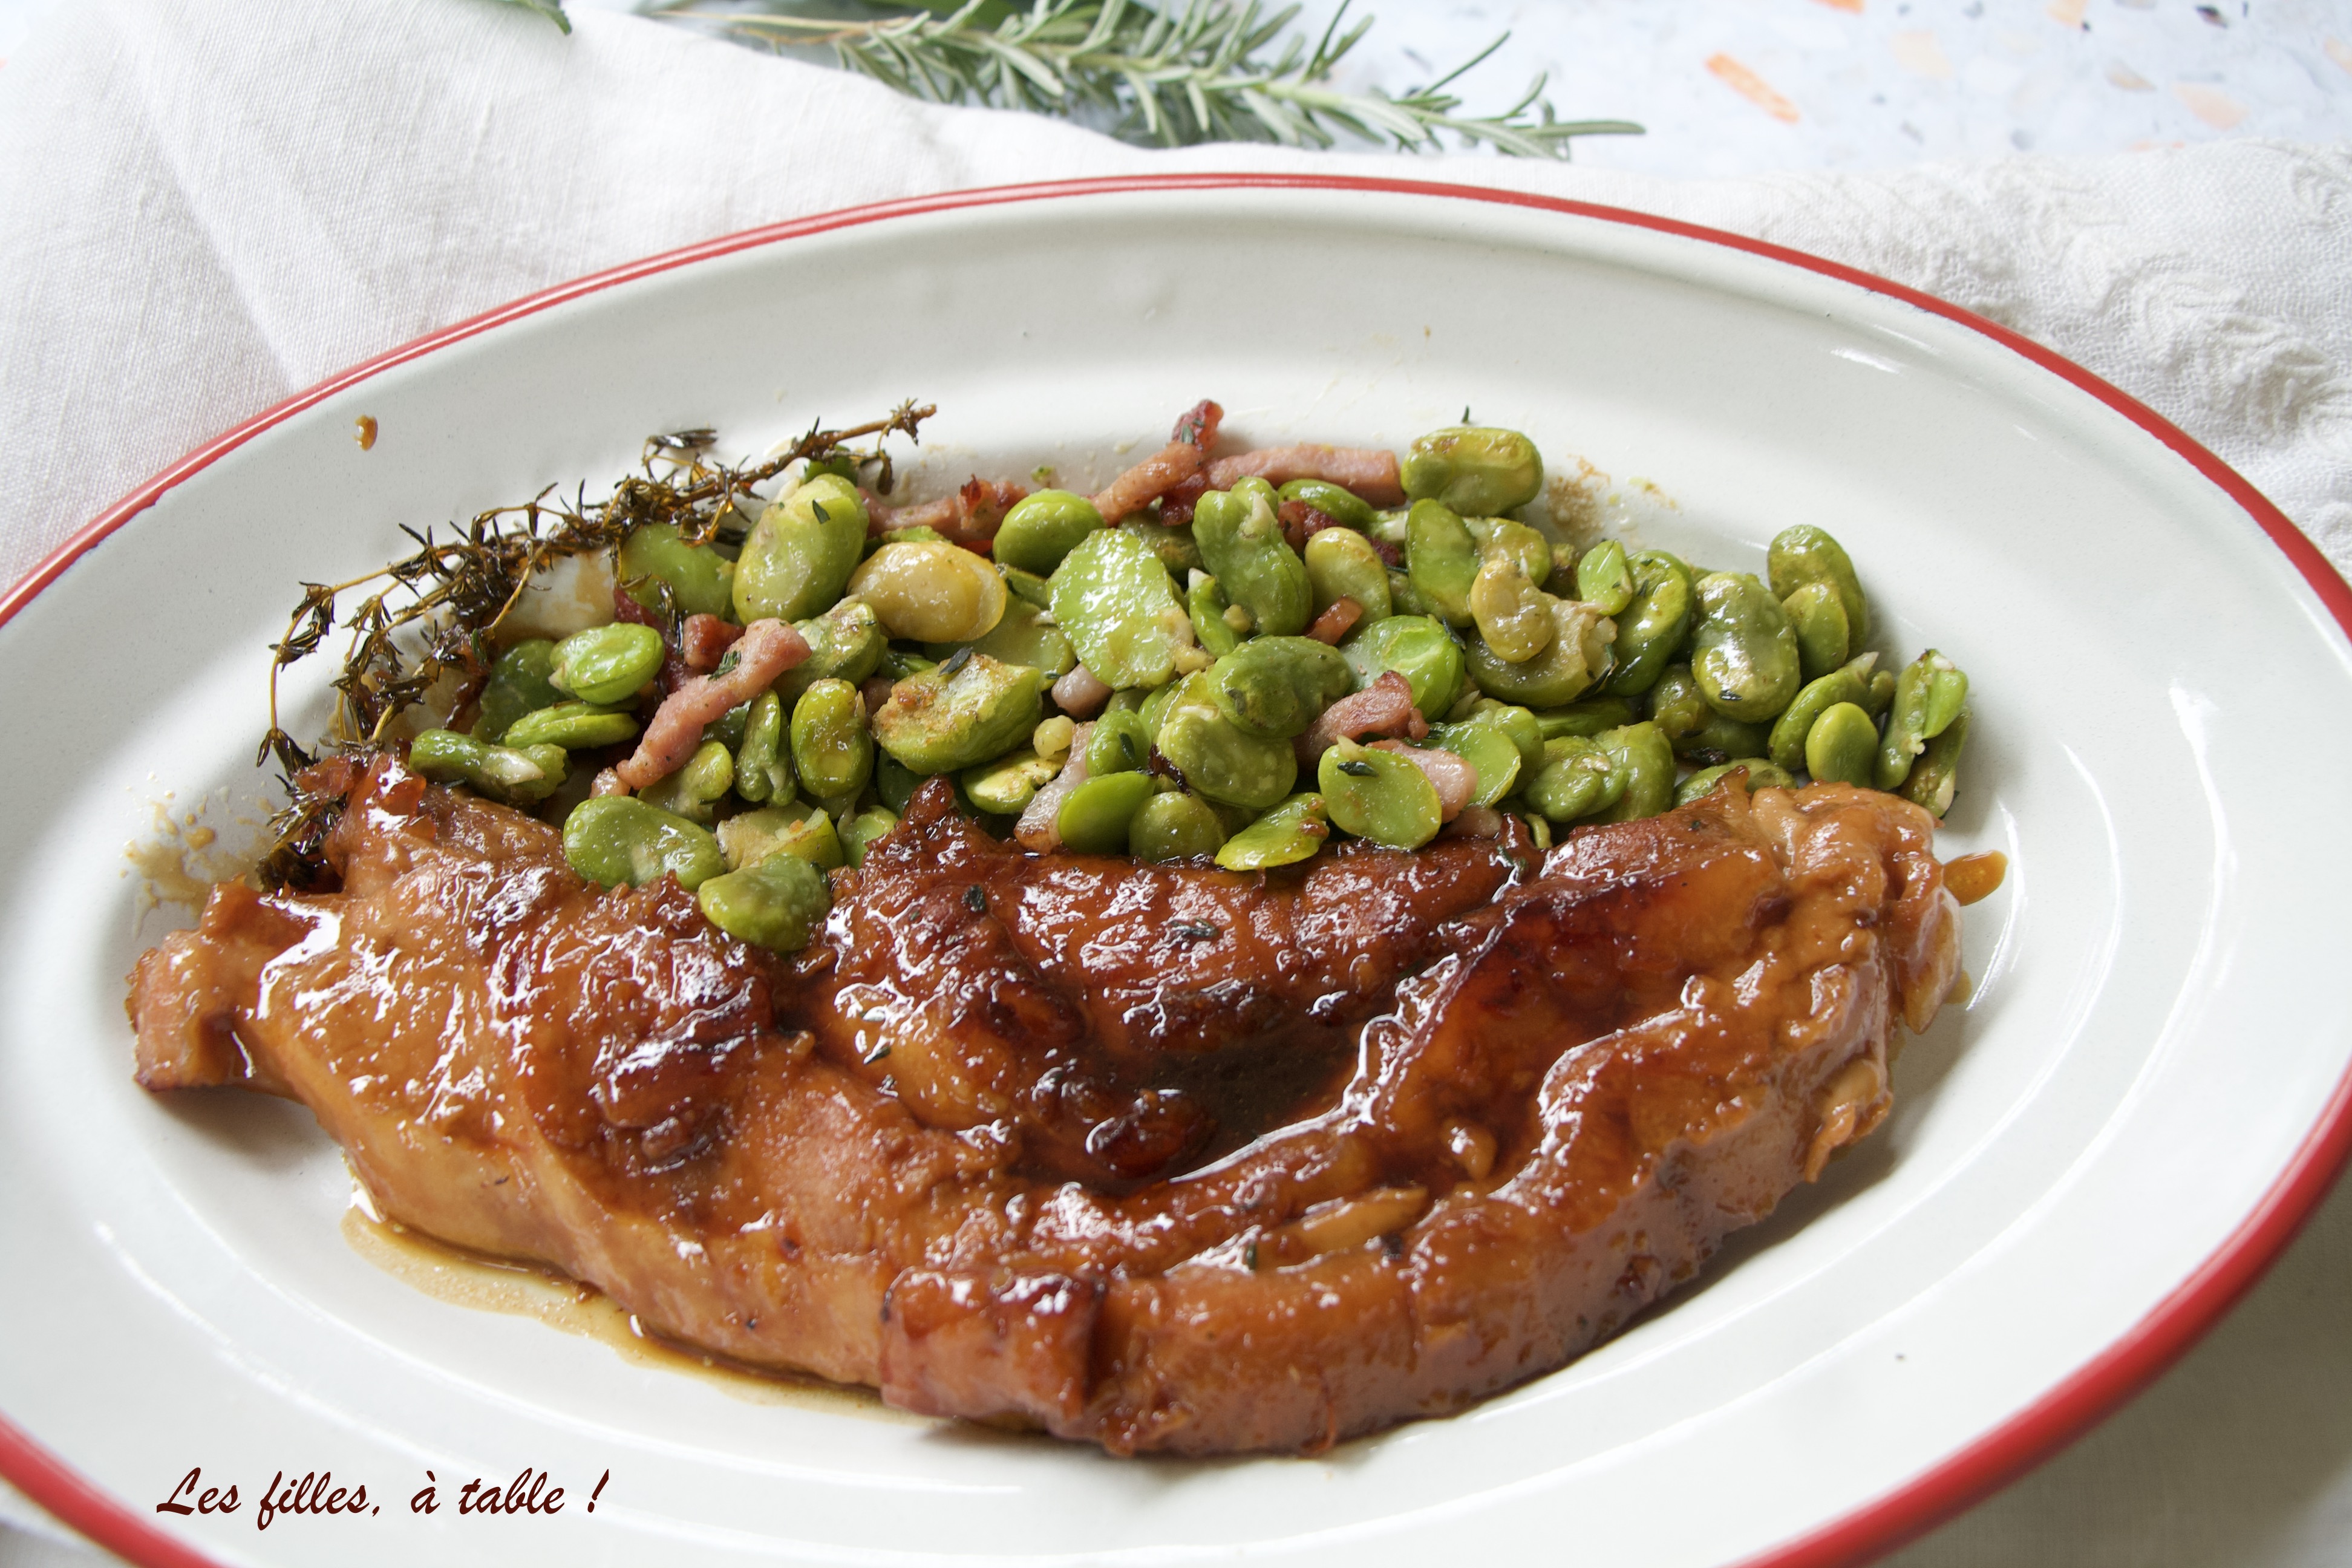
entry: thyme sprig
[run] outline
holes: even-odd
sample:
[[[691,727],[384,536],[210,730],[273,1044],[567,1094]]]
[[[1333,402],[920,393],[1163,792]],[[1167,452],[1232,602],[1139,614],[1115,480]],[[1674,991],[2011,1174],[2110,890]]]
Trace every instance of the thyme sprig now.
[[[1436,81],[1399,93],[1343,91],[1330,84],[1331,73],[1373,25],[1368,16],[1345,27],[1344,2],[1312,47],[1287,30],[1300,6],[1267,10],[1258,0],[1184,0],[1181,9],[1156,10],[1135,0],[1037,0],[1017,11],[999,0],[969,0],[945,16],[926,13],[863,20],[793,14],[792,0],[749,0],[745,7],[725,8],[722,0],[653,0],[645,14],[775,47],[831,47],[840,64],[917,98],[1096,120],[1122,140],[1171,147],[1213,142],[1271,142],[1291,146],[1329,148],[1343,135],[1408,151],[1442,151],[1442,132],[1512,155],[1566,158],[1575,136],[1642,133],[1641,125],[1616,120],[1560,121],[1543,92],[1547,79],[1539,75],[1517,100],[1497,115],[1465,115],[1450,84],[1500,48],[1507,33]]]
[[[851,463],[884,495],[893,488],[893,463],[885,443],[893,433],[919,442],[919,426],[936,409],[909,400],[885,418],[841,430],[817,426],[764,459],[738,467],[713,458],[716,432],[700,429],[652,437],[646,442],[638,473],[626,476],[603,500],[563,500],[551,488],[524,502],[486,510],[446,537],[403,526],[417,549],[379,569],[337,584],[305,583],[283,638],[271,646],[269,725],[256,763],[277,759],[290,804],[272,820],[273,843],[259,869],[265,885],[309,887],[318,879],[320,847],[340,807],[341,797],[306,790],[299,776],[319,760],[282,727],[278,704],[279,672],[317,652],[336,627],[342,596],[381,584],[342,620],[352,637],[334,687],[338,696],[327,742],[345,753],[380,751],[396,740],[395,720],[433,693],[466,702],[488,677],[494,635],[536,574],[561,560],[616,549],[633,531],[651,523],[671,523],[689,544],[726,538],[738,500],[802,459]]]

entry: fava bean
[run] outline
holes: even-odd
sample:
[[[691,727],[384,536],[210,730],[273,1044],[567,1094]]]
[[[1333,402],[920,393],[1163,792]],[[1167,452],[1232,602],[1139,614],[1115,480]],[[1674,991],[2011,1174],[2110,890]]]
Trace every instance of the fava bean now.
[[[1537,710],[1533,713],[1540,736],[1547,742],[1567,736],[1591,738],[1604,730],[1633,724],[1636,718],[1632,704],[1622,698],[1610,696],[1591,698],[1559,708]]]
[[[554,642],[536,637],[515,644],[496,658],[479,701],[478,720],[471,731],[475,738],[489,743],[502,742],[507,729],[526,713],[561,703],[564,696],[549,680],[554,665]]]
[[[562,837],[566,859],[577,874],[609,888],[625,884],[641,887],[667,874],[690,891],[727,868],[727,861],[709,830],[633,795],[593,796],[573,808],[567,817]]]
[[[1554,635],[1539,655],[1519,663],[1506,662],[1483,637],[1471,643],[1466,651],[1467,668],[1479,688],[1488,695],[1531,708],[1554,708],[1571,701],[1590,688],[1608,667],[1617,626],[1589,604],[1545,596]]]
[[[1459,515],[1435,500],[1415,501],[1408,516],[1407,575],[1416,594],[1440,617],[1454,626],[1468,625],[1473,619],[1468,599],[1481,567],[1475,539]]]
[[[959,780],[969,801],[982,813],[1014,816],[1026,808],[1038,789],[1056,776],[1064,765],[1061,758],[1045,758],[1030,749],[964,770]]]
[[[1032,667],[1008,665],[974,652],[900,681],[872,721],[873,738],[883,749],[915,773],[957,772],[1008,752],[1026,738],[1043,717],[1041,672]],[[1108,529],[1091,538],[1115,537]]]
[[[1633,603],[1636,584],[1622,543],[1610,539],[1586,552],[1575,563],[1575,597],[1596,606],[1602,614],[1614,616],[1623,613]]]
[[[567,775],[567,759],[562,748],[546,742],[520,747],[488,743],[446,729],[431,729],[419,733],[411,744],[409,765],[416,773],[436,782],[466,784],[498,800],[527,804],[545,799],[562,784]]]
[[[1370,686],[1383,672],[1393,668],[1404,677],[1423,718],[1438,720],[1453,707],[1462,690],[1466,670],[1462,647],[1438,620],[1426,616],[1397,615],[1359,629],[1338,649],[1354,671],[1359,688]]]
[[[1791,773],[1805,766],[1805,742],[1816,721],[1832,707],[1841,704],[1864,705],[1866,690],[1864,681],[1852,668],[1841,668],[1805,685],[1775,722],[1769,733],[1769,752],[1773,764]]]
[[[767,507],[746,539],[734,574],[732,599],[737,619],[745,624],[761,618],[801,619],[817,615],[837,600],[863,557],[868,529],[867,512],[855,485],[838,474],[817,473]]]
[[[1329,702],[1354,689],[1354,674],[1346,658],[1316,639],[1297,637],[1263,637],[1250,640],[1216,661],[1208,673],[1208,685],[1219,709],[1228,720],[1250,735],[1286,739],[1306,732]]]
[[[1052,592],[1050,583],[1046,577],[1031,572],[1000,563],[1000,571],[1009,591],[1013,595],[1037,609],[1050,611],[1052,607]]]
[[[1803,679],[1812,681],[1843,666],[1850,656],[1850,630],[1843,606],[1832,584],[1817,582],[1804,584],[1782,602],[1797,640]]]
[[[1556,601],[1542,591],[1526,573],[1523,563],[1509,551],[1487,552],[1466,596],[1466,605],[1483,645],[1498,661],[1522,665],[1550,647],[1559,629],[1550,608]]]
[[[1544,468],[1538,449],[1525,435],[1507,429],[1463,426],[1433,431],[1415,441],[1400,467],[1406,496],[1412,500],[1436,499],[1461,514],[1496,516],[1531,500],[1540,489]]]
[[[1278,495],[1282,500],[1300,500],[1349,529],[1360,531],[1376,528],[1380,518],[1377,510],[1352,492],[1338,485],[1320,479],[1301,478],[1290,480],[1279,488]]]
[[[1275,490],[1262,479],[1252,477],[1237,480],[1230,490],[1207,492],[1196,502],[1192,528],[1205,568],[1215,576],[1230,604],[1248,609],[1260,633],[1283,636],[1301,634],[1311,621],[1312,590],[1304,563],[1284,537]]]
[[[1614,668],[1605,688],[1610,696],[1633,697],[1648,691],[1681,648],[1690,628],[1695,603],[1692,576],[1682,562],[1664,552],[1643,551],[1628,557],[1634,585],[1633,599],[1625,616],[1618,619],[1618,636],[1612,647]]]
[[[1363,611],[1358,626],[1382,619],[1394,613],[1387,567],[1365,536],[1345,528],[1322,530],[1308,539],[1303,557],[1313,595],[1313,610],[1317,616],[1342,597],[1354,599]]]
[[[732,752],[739,751],[745,734],[750,714],[750,704],[746,702],[729,710],[705,727],[703,733],[705,739],[719,741]]]
[[[1159,750],[1182,776],[1188,787],[1206,796],[1252,809],[1265,809],[1283,800],[1297,779],[1297,760],[1289,741],[1252,736],[1227,719],[1215,701],[1207,672],[1184,678],[1167,704],[1154,738]]]
[[[1088,670],[1114,689],[1162,686],[1173,677],[1177,649],[1192,642],[1192,630],[1169,574],[1150,549],[1129,532],[1107,528],[1087,535],[1064,560],[1052,577],[1054,617]]]
[[[1672,807],[1676,773],[1671,745],[1654,724],[1641,723],[1601,732],[1593,739],[1611,758],[1615,782],[1622,783],[1615,802],[1597,815],[1596,820],[1606,822],[1631,820],[1657,815]]]
[[[1899,679],[1893,671],[1876,670],[1870,675],[1866,697],[1862,705],[1876,719],[1883,720],[1891,711]]]
[[[1866,785],[1871,782],[1879,743],[1878,728],[1863,707],[1850,701],[1836,703],[1823,711],[1808,731],[1804,751],[1807,770],[1816,781]]]
[[[1413,849],[1433,838],[1442,825],[1442,803],[1426,773],[1407,757],[1392,751],[1376,750],[1342,738],[1319,759],[1318,782],[1331,824],[1349,834],[1397,848]]]
[[[1737,759],[1705,768],[1686,778],[1676,789],[1675,803],[1676,806],[1687,805],[1711,793],[1726,776],[1737,771],[1745,770],[1745,788],[1750,792],[1762,787],[1795,788],[1795,778],[1767,759],[1759,756]]]
[[[775,690],[763,691],[749,704],[742,739],[737,750],[734,788],[744,800],[755,805],[773,800],[779,804],[791,800],[798,786],[790,761],[782,701]]]
[[[1967,677],[1948,658],[1931,647],[1899,675],[1874,773],[1874,781],[1880,789],[1895,790],[1901,785],[1927,741],[1942,731],[1966,706]]]
[[[1187,595],[1187,608],[1199,645],[1213,657],[1222,657],[1242,645],[1242,634],[1226,617],[1231,607],[1218,581],[1205,571],[1192,574]]]
[[[1822,583],[1832,588],[1840,601],[1847,622],[1849,646],[1858,647],[1868,639],[1869,623],[1867,605],[1852,562],[1841,545],[1828,532],[1811,525],[1796,525],[1777,534],[1768,549],[1768,575],[1773,595],[1784,601],[1808,584]]]
[[[772,805],[738,814],[719,823],[714,834],[730,870],[741,870],[778,853],[796,857],[821,869],[831,869],[845,864],[844,847],[831,816],[820,808]]]
[[[1095,723],[1085,753],[1089,776],[1099,777],[1117,773],[1144,771],[1154,742],[1139,712],[1121,710],[1103,713]]]
[[[724,617],[731,614],[734,563],[709,546],[685,543],[677,526],[654,522],[633,529],[618,549],[614,570],[615,578],[646,610],[662,609],[660,586],[667,586],[675,610],[683,615],[703,614]]]
[[[1523,773],[1530,775],[1543,764],[1545,735],[1538,716],[1525,707],[1505,703],[1491,698],[1480,698],[1474,707],[1470,721],[1492,724],[1511,740],[1520,754]],[[1605,725],[1596,728],[1631,721],[1632,715],[1629,709]]]
[[[639,727],[632,711],[571,700],[534,710],[520,717],[507,731],[500,743],[509,746],[526,748],[541,743],[572,751],[613,745],[635,737]]]
[[[965,643],[983,637],[996,626],[1005,612],[1009,593],[997,571],[979,555],[950,543],[908,542],[885,544],[856,568],[847,584],[848,591],[871,605],[882,626],[892,637],[933,643]]]
[[[1672,742],[1700,730],[1714,714],[1687,664],[1674,664],[1664,669],[1648,694],[1649,718]]]
[[[895,814],[902,814],[924,778],[893,757],[885,747],[876,757],[873,783],[876,794],[885,806]]]
[[[862,698],[855,686],[835,679],[814,683],[795,703],[790,723],[790,744],[794,770],[803,786],[817,796],[829,797],[854,795],[870,778],[875,743],[867,730]]]
[[[558,689],[588,703],[608,706],[627,702],[660,671],[665,655],[661,636],[648,626],[615,622],[572,634],[555,645],[549,681]]]
[[[1542,533],[1528,525],[1507,518],[1471,515],[1463,520],[1476,543],[1482,561],[1498,552],[1516,558],[1530,580],[1539,587],[1548,582],[1554,567],[1551,545]]]
[[[1089,499],[1066,490],[1042,489],[1027,496],[1006,513],[992,543],[993,557],[1004,565],[1042,575],[1050,575],[1072,549],[1087,535],[1106,526],[1103,518]]]
[[[824,874],[795,856],[778,854],[752,867],[711,877],[700,884],[697,897],[703,913],[713,924],[731,937],[780,952],[793,952],[806,947],[830,908],[830,890]]]
[[[898,817],[888,810],[876,805],[860,812],[840,826],[839,837],[848,862],[852,867],[862,866],[868,847],[898,826]]]
[[[1071,644],[1047,615],[1022,603],[1010,604],[993,629],[976,640],[963,643],[941,643],[928,645],[926,654],[942,662],[967,648],[1006,663],[1027,665],[1039,669],[1048,684],[1070,671],[1078,662]]]
[[[1073,744],[1076,730],[1076,722],[1066,716],[1058,714],[1041,721],[1033,731],[1031,739],[1032,749],[1041,757],[1057,759],[1066,756]]]
[[[1234,833],[1216,852],[1216,864],[1226,869],[1239,871],[1266,870],[1310,859],[1329,837],[1330,826],[1323,796],[1308,792],[1293,795]]]
[[[1549,821],[1567,823],[1593,815],[1612,805],[1622,793],[1625,784],[1610,754],[1597,741],[1579,736],[1564,736],[1546,742],[1544,762],[1530,779],[1524,793],[1528,804]]]
[[[728,794],[733,784],[733,758],[722,742],[706,740],[679,769],[640,792],[638,796],[649,804],[698,823],[709,823],[719,801]]]
[[[1691,668],[1706,700],[1720,714],[1738,721],[1767,723],[1786,707],[1801,686],[1801,664],[1795,635],[1778,599],[1752,574],[1709,573],[1694,585],[1700,613],[1693,633]]]
[[[1142,514],[1127,518],[1116,529],[1146,546],[1175,583],[1182,584],[1192,570],[1208,570],[1192,524],[1171,527]]]
[[[1089,778],[1076,785],[1063,800],[1055,822],[1064,848],[1081,854],[1114,854],[1127,849],[1130,822],[1156,793],[1150,777],[1132,771]]]
[[[794,624],[812,649],[809,657],[779,678],[773,688],[788,706],[819,679],[840,679],[856,686],[874,676],[885,662],[888,639],[872,606],[860,598],[845,598],[823,614]]]
[[[1929,741],[1906,778],[1902,791],[1904,797],[1923,807],[1940,819],[1947,814],[1956,795],[1958,763],[1966,742],[1970,721],[1970,711],[1964,707],[1946,728]]]
[[[1512,792],[1523,769],[1521,750],[1499,722],[1475,716],[1465,721],[1434,726],[1428,738],[1428,745],[1457,754],[1472,764],[1477,781],[1470,804],[1491,807]]]
[[[1709,710],[1700,727],[1669,742],[1677,759],[1703,768],[1738,757],[1764,755],[1769,746],[1769,726],[1728,718]]]
[[[1204,798],[1187,791],[1159,792],[1142,805],[1129,823],[1128,851],[1144,861],[1161,862],[1214,855],[1226,841],[1227,834],[1216,811]]]

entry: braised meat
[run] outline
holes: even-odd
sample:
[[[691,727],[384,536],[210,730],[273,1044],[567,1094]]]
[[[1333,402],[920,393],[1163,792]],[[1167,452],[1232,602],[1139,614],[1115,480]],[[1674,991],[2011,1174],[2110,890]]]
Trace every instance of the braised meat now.
[[[1622,1324],[1886,1113],[1889,1035],[1931,1019],[1957,970],[1957,921],[1922,811],[1889,795],[1837,786],[1717,794],[1661,817],[1576,831],[1544,857],[1522,837],[1448,839],[1410,855],[1360,845],[1284,872],[1248,874],[1017,850],[972,827],[935,783],[836,890],[824,937],[787,961],[720,935],[674,882],[606,893],[570,871],[553,831],[516,813],[426,784],[387,760],[357,777],[329,848],[340,891],[265,897],[229,883],[131,977],[140,1081],[154,1090],[238,1083],[309,1104],[389,1215],[467,1247],[546,1262],[598,1286],[660,1332],[747,1361],[871,1384],[912,1411],[1031,1423],[1120,1452],[1311,1449],[1403,1418],[1445,1412],[1558,1365]]]

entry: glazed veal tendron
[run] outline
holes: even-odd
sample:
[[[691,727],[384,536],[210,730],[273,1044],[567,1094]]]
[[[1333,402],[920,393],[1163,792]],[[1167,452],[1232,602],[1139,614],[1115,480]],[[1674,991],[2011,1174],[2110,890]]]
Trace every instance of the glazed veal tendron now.
[[[385,574],[405,600],[362,605],[328,756],[271,731],[295,798],[259,876],[215,887],[196,929],[167,937],[131,977],[140,1081],[154,1090],[241,1085],[310,1105],[387,1215],[460,1246],[548,1263],[604,1289],[656,1331],[746,1362],[869,1384],[908,1410],[1037,1426],[1121,1453],[1301,1449],[1463,1405],[1558,1365],[1623,1323],[1886,1115],[1895,1031],[1927,1026],[1958,974],[1958,910],[1932,847],[1969,726],[1966,677],[1938,653],[1881,669],[1855,567],[1819,528],[1780,533],[1760,578],[1609,541],[1574,549],[1543,509],[1541,458],[1523,434],[1465,425],[1393,452],[1308,446],[1220,453],[1219,407],[1201,403],[1160,449],[1091,496],[976,478],[944,500],[893,509],[885,440],[929,411],[807,437],[752,468],[714,465],[705,434],[655,442],[645,470],[595,506],[496,512]],[[612,574],[590,624],[533,626],[527,586],[564,556]],[[315,650],[335,616],[335,590],[319,588],[279,647],[280,665]]]

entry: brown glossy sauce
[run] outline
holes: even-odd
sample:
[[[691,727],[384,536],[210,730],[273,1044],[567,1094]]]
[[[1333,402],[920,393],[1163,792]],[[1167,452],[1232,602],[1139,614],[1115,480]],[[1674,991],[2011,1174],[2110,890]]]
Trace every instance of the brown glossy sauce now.
[[[1996,891],[2005,879],[2007,861],[2005,855],[1995,850],[1958,857],[1945,866],[1946,886],[1958,902],[1964,906],[1974,904]]]
[[[356,1190],[340,1226],[352,1249],[379,1269],[436,1300],[468,1309],[530,1318],[558,1330],[600,1342],[633,1364],[695,1376],[730,1396],[751,1404],[794,1406],[915,1425],[930,1425],[929,1419],[890,1409],[872,1389],[832,1384],[822,1379],[761,1369],[664,1342],[603,1292],[553,1270],[473,1253],[373,1214],[363,1194]]]
[[[363,451],[372,449],[376,441],[379,426],[378,422],[373,416],[362,416],[356,420],[355,440]]]

